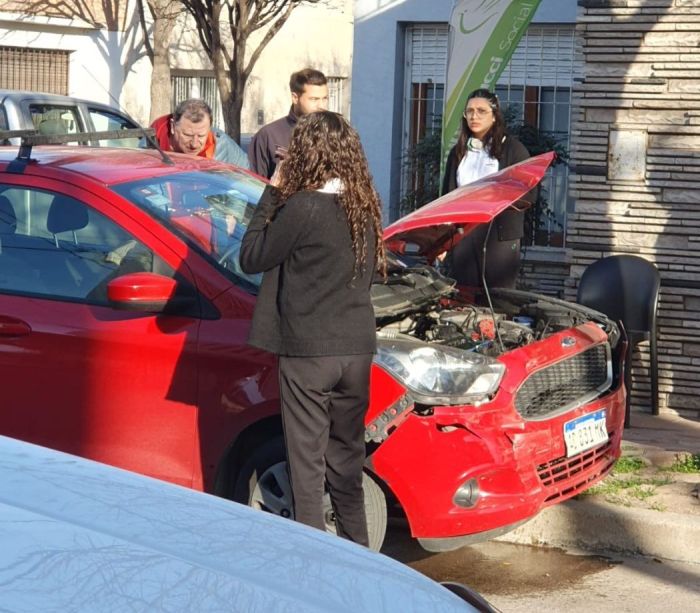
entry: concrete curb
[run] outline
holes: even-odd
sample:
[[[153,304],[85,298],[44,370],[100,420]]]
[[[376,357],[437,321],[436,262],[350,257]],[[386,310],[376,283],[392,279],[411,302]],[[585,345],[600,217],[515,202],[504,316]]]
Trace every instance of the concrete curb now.
[[[565,548],[575,548],[590,551],[627,553],[700,564],[700,516],[622,507],[601,501],[571,500],[546,509],[530,521],[495,540],[521,544],[544,545]]]

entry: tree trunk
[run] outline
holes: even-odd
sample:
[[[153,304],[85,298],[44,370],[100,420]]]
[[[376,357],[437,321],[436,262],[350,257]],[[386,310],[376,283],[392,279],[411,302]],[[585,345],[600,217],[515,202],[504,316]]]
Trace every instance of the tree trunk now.
[[[171,103],[172,93],[169,46],[172,24],[168,19],[156,18],[153,27],[153,66],[150,90],[151,104],[149,124],[157,118],[171,112]]]
[[[251,72],[263,50],[286,22],[293,10],[301,3],[316,4],[325,0],[231,0],[179,0],[196,22],[200,40],[213,65],[219,92],[226,133],[240,143],[241,129],[241,116],[245,87]],[[222,14],[223,9],[232,38],[230,50],[226,48],[221,36]],[[264,34],[255,47],[248,49],[247,43],[251,33],[262,28]]]
[[[172,89],[170,63],[170,52],[169,48],[171,36],[175,23],[174,18],[156,13],[153,25],[153,68],[150,91],[151,99],[150,124],[158,117],[171,112]]]
[[[225,128],[225,132],[240,144],[240,134],[242,101],[236,103],[237,93],[235,86],[236,80],[231,77],[226,60],[221,52],[213,57],[214,70],[222,108],[222,112]]]
[[[243,102],[243,98],[235,92],[231,92],[227,101],[222,100],[222,113],[224,118],[227,134],[233,138],[236,142],[240,143],[241,131],[241,117]]]

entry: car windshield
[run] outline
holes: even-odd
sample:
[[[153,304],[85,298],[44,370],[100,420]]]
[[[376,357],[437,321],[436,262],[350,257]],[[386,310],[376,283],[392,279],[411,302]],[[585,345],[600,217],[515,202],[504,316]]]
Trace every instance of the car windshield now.
[[[261,274],[249,275],[240,270],[239,255],[241,241],[265,186],[263,182],[241,171],[217,168],[213,169],[172,174],[149,179],[114,185],[112,189],[158,219],[167,227],[210,258],[223,271],[248,290],[256,292],[261,280]]]

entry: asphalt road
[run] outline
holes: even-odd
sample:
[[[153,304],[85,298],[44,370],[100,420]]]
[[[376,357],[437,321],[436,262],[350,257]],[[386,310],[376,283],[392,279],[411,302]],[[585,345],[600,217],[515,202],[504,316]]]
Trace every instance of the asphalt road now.
[[[622,556],[584,555],[555,549],[512,544],[493,541],[440,554],[426,552],[409,536],[405,526],[398,524],[390,527],[382,552],[439,581],[459,581],[474,588],[504,613],[529,613],[536,611],[575,613],[582,612],[628,612],[667,611],[700,612],[700,565]]]

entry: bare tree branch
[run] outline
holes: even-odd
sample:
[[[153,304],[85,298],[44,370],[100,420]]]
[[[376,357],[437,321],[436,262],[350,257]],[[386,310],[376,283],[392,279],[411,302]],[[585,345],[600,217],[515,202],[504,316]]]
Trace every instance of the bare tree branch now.
[[[327,0],[180,0],[185,9],[193,18],[203,47],[213,66],[221,99],[227,132],[236,139],[240,139],[240,119],[245,87],[255,65],[265,48],[288,20],[295,8],[304,3],[312,5],[322,3]],[[248,47],[251,35],[260,29],[266,32],[253,48]]]
[[[154,61],[154,51],[148,33],[148,29],[145,18],[144,0],[137,0],[137,8],[139,15],[139,22],[140,22],[144,38],[144,44],[146,51],[152,65]],[[155,19],[152,9],[149,4],[149,10],[151,14],[151,18]]]

